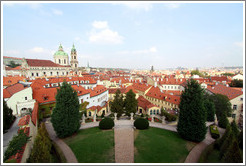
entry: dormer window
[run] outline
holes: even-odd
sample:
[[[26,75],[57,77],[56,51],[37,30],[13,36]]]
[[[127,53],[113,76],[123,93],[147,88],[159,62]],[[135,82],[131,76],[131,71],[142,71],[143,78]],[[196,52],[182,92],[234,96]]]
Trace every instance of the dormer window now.
[[[42,98],[45,100],[48,100],[48,96],[46,96]]]

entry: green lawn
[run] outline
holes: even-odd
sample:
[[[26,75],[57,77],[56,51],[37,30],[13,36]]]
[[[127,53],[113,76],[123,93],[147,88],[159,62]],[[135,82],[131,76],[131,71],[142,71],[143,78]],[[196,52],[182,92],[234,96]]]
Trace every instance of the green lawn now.
[[[97,127],[93,128],[81,130],[77,133],[77,135],[64,139],[64,140],[69,146],[77,157],[78,162],[83,163],[110,163],[115,162],[114,151],[114,134],[113,130],[101,130]]]
[[[170,131],[157,128],[150,128],[146,130],[135,130],[135,143],[134,141],[135,147],[135,153],[134,157],[135,163],[180,163],[184,162],[189,152],[196,144],[197,143],[190,142],[183,139],[178,135],[178,133]]]

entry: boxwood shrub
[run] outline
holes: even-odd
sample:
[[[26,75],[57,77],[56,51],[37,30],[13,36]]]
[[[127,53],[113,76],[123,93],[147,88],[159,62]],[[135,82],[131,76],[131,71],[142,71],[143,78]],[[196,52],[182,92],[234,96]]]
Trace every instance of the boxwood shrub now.
[[[175,115],[173,115],[165,111],[164,112],[165,120],[169,121],[167,122],[176,121],[177,120],[177,116]]]
[[[149,123],[147,119],[142,118],[138,118],[134,121],[134,125],[136,128],[141,130],[146,129],[149,127]]]
[[[99,128],[102,129],[112,129],[114,126],[114,122],[111,118],[107,117],[103,118],[99,123]]]
[[[213,125],[210,126],[210,131],[212,138],[216,139],[220,137],[220,136],[217,126]],[[214,128],[215,126],[215,130]]]

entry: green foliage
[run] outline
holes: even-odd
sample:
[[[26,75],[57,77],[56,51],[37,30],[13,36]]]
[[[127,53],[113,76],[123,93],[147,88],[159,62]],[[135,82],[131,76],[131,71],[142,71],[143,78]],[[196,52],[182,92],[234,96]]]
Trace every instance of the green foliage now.
[[[49,137],[44,123],[41,123],[41,125],[39,129],[38,128],[38,133],[35,139],[34,143],[30,156],[28,160],[28,162],[33,163],[48,163],[52,162],[52,157],[51,153],[52,143]]]
[[[220,137],[220,134],[218,130],[217,126],[213,125],[210,126],[210,131],[212,138],[217,139]],[[215,129],[214,130],[214,128],[215,128]]]
[[[148,129],[149,125],[149,123],[147,119],[142,118],[138,118],[134,121],[134,125],[136,128],[141,130]]]
[[[64,81],[60,89],[57,89],[56,102],[56,107],[54,108],[53,113],[51,117],[51,121],[55,131],[58,137],[63,138],[71,135],[78,131],[78,130],[80,126],[79,105],[79,101],[77,96],[77,92],[71,87],[71,85]]]
[[[198,70],[192,70],[191,73],[192,77],[194,75],[199,75],[200,77],[204,77],[204,74],[202,73]]]
[[[78,110],[82,111],[86,111],[86,108],[89,103],[89,102],[86,101],[80,104],[80,109]]]
[[[114,100],[111,102],[110,107],[111,112],[116,113],[117,113],[117,117],[119,117],[123,114],[123,110],[124,104],[123,96],[120,91],[121,90],[117,90],[115,94]]]
[[[203,90],[198,82],[192,79],[189,81],[187,81],[187,86],[186,86],[184,91],[181,96],[181,99],[179,107],[180,108],[179,119],[178,123],[177,130],[181,137],[188,140],[200,142],[204,139],[207,131],[206,123],[206,114],[204,106]]]
[[[231,130],[231,126],[229,125],[227,125],[226,130],[224,134],[221,138],[216,140],[214,146],[216,149],[220,150],[220,149],[222,145],[226,139],[231,133],[232,131]]]
[[[238,142],[234,139],[232,143],[228,149],[228,151],[227,151],[222,159],[223,162],[228,163],[241,163],[243,162],[243,158],[240,150],[238,144]]]
[[[11,156],[16,154],[17,153],[22,151],[22,147],[30,140],[30,137],[25,134],[23,130],[20,130],[17,136],[16,134],[9,143],[8,148],[6,150],[4,155],[4,159],[3,160],[5,161],[11,157]]]
[[[165,111],[162,105],[160,112],[161,110],[160,116],[164,116],[164,111]]]
[[[138,103],[136,97],[135,99],[136,94],[131,90],[126,93],[126,97],[124,101],[124,106],[125,104],[124,111],[127,116],[130,116],[130,113],[135,113],[137,111],[137,107]]]
[[[13,112],[11,108],[8,107],[6,102],[5,101],[4,99],[3,101],[3,130],[5,130],[9,129],[15,119],[15,116],[12,115],[12,111]]]
[[[227,76],[233,76],[235,74],[233,73],[222,73],[222,75]]]
[[[106,117],[100,121],[99,124],[99,128],[102,129],[112,129],[113,126],[114,128],[114,121],[110,118]]]
[[[235,79],[234,81],[233,79],[229,85],[231,87],[243,87],[243,80],[241,80]]]
[[[14,61],[10,61],[10,64],[8,66],[12,68],[14,68],[18,66],[20,66],[20,64],[16,64]]]
[[[238,139],[239,147],[242,151],[243,149],[243,129],[239,134]]]
[[[227,151],[232,142],[233,139],[234,141],[234,136],[232,132],[228,135],[230,136],[227,136],[227,137],[223,143],[220,149],[220,158],[224,157],[223,156]]]
[[[57,103],[50,103],[52,104],[39,105],[39,110],[40,114],[43,114],[41,116],[44,118],[50,117],[51,115],[51,108],[54,108],[56,104]]]
[[[102,118],[104,118],[105,114],[106,113],[102,112],[101,117]]]
[[[231,125],[232,131],[235,137],[237,138],[239,135],[239,130],[236,124],[235,120],[234,119],[231,123]]]
[[[219,119],[218,123],[219,127],[223,128],[227,128],[226,127],[229,123],[228,119],[226,115],[226,113],[223,113],[219,116],[221,117],[217,119]]]
[[[17,160],[15,159],[11,159],[9,160],[8,160],[4,163],[17,163]]]
[[[206,120],[212,122],[214,121],[215,112],[215,108],[214,103],[210,101],[207,99],[205,100],[204,101],[204,105],[207,115],[207,116]]]
[[[163,113],[164,117],[165,115],[165,120],[169,121],[167,122],[176,121],[177,120],[177,116],[171,114],[165,111]]]
[[[220,120],[221,116],[225,115],[224,114],[225,112],[226,116],[231,116],[232,111],[231,106],[231,104],[229,98],[227,96],[220,94],[216,94],[214,95],[209,96],[212,101],[214,102],[216,113],[218,120]]]

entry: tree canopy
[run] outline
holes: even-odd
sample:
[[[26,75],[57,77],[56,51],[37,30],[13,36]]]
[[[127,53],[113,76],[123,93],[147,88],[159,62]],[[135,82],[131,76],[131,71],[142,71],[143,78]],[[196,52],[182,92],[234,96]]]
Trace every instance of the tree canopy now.
[[[206,114],[204,106],[203,90],[198,82],[192,79],[191,80],[187,82],[187,85],[181,96],[181,99],[179,107],[180,108],[179,119],[177,129],[178,133],[184,138],[188,140],[200,142],[204,139],[207,131],[206,124]]]
[[[116,113],[117,113],[117,117],[120,117],[123,113],[124,109],[123,111],[124,103],[123,96],[120,91],[121,90],[117,90],[114,97],[114,100],[112,101],[110,106],[111,112]]]
[[[233,79],[229,85],[231,87],[243,87],[243,80],[241,80],[235,79],[234,81]]]
[[[4,99],[3,102],[3,130],[5,130],[9,129],[15,118],[12,114],[12,112],[13,112],[11,108],[8,107],[6,102],[5,101]]]
[[[78,130],[80,126],[80,122],[79,107],[80,107],[79,102],[77,95],[77,93],[71,86],[71,85],[64,81],[60,89],[57,89],[56,101],[56,105],[54,109],[51,117],[51,121],[55,131],[58,137],[63,138],[69,136],[78,131]]]
[[[136,94],[131,90],[129,90],[126,94],[126,97],[124,101],[125,108],[124,106],[124,111],[126,115],[130,116],[130,113],[135,113],[137,110],[138,102],[135,97],[136,97]]]

